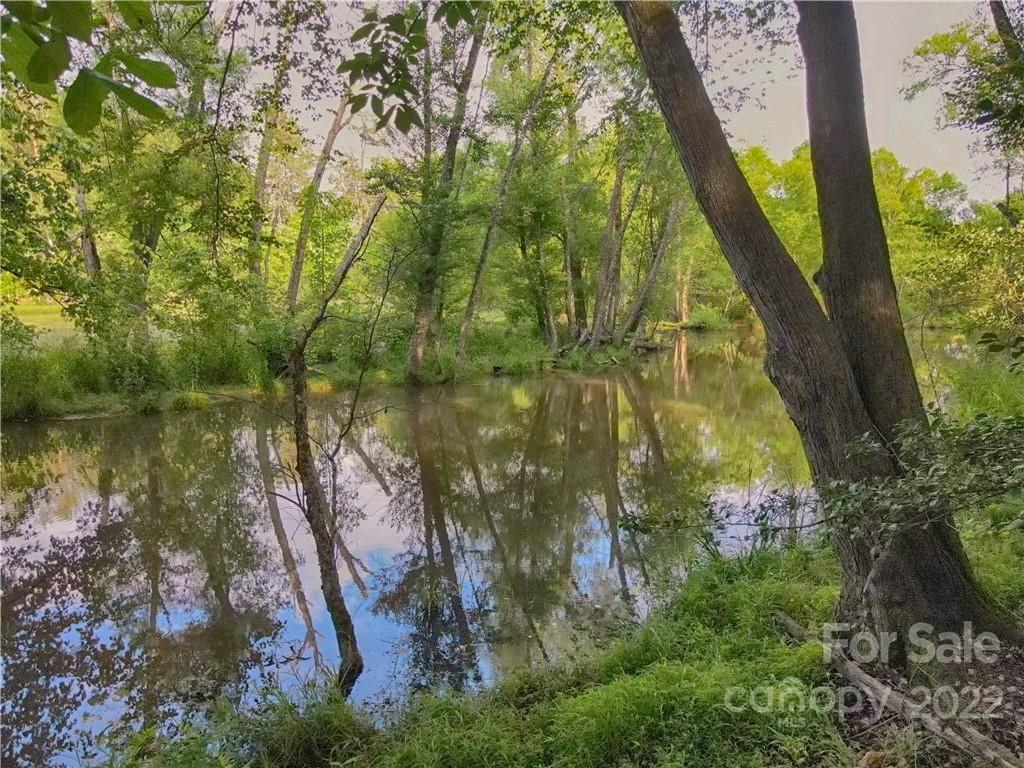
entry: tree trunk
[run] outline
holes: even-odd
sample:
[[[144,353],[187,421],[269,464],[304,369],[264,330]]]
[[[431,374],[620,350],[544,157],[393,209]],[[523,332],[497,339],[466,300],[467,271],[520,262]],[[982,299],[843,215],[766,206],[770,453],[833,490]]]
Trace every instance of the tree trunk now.
[[[319,305],[318,310],[306,327],[297,333],[289,360],[292,382],[293,422],[296,450],[296,467],[303,490],[305,515],[313,535],[325,602],[334,628],[341,660],[337,684],[347,696],[363,669],[363,660],[358,648],[351,617],[345,604],[336,562],[331,511],[315,462],[309,432],[307,399],[308,395],[305,353],[309,340],[325,319],[329,307],[356,260],[385,201],[383,193],[377,197],[361,227],[350,243],[333,274],[327,290]]]
[[[344,600],[329,519],[330,508],[315,464],[308,428],[307,387],[307,370],[303,347],[297,346],[291,356],[291,365],[296,456],[296,468],[303,490],[305,516],[312,532],[325,603],[332,622],[341,659],[337,681],[340,689],[347,697],[365,666],[358,647],[353,623]]]
[[[287,304],[289,311],[293,310],[297,301],[302,274],[305,252],[313,216],[316,209],[320,187],[338,135],[351,119],[346,113],[349,99],[349,92],[347,89],[341,96],[331,125],[327,134],[311,180],[305,191],[303,211],[296,243],[288,287]]]
[[[652,261],[648,273],[633,302],[626,320],[615,335],[615,345],[621,345],[624,341],[626,334],[637,331],[652,290],[660,272],[660,268],[669,245],[676,233],[676,228],[682,205],[677,199],[670,208],[659,243],[655,252],[652,256]]]
[[[619,150],[619,155],[612,187],[602,244],[601,257],[596,277],[592,324],[588,349],[592,354],[601,345],[601,337],[605,331],[604,322],[606,313],[614,255],[618,238],[617,220],[620,214],[622,189],[628,157],[628,144],[625,139]]]
[[[581,258],[577,257],[572,259],[570,267],[571,271],[572,285],[572,297],[577,326],[577,336],[588,326],[587,317],[587,299]]]
[[[557,328],[551,304],[547,283],[547,272],[543,248],[543,237],[539,231],[535,238],[536,261],[535,265],[536,275],[536,281],[539,305],[543,323],[540,330],[544,335],[549,348],[553,354],[557,353],[558,347],[558,339]]]
[[[798,35],[805,60],[812,168],[816,187],[823,247],[823,265],[815,279],[822,291],[830,320],[837,333],[869,415],[884,438],[891,439],[900,421],[924,422],[925,415],[899,311],[886,238],[874,186],[866,122],[854,7],[846,2],[829,3],[799,3]]]
[[[233,13],[236,0],[226,0],[218,10],[222,15],[215,28],[207,50],[202,54],[193,71],[193,76],[186,108],[186,115],[194,118],[199,116],[204,107],[205,89],[210,67],[217,55],[219,43],[229,19]],[[214,12],[216,5],[215,0],[207,0],[207,8],[209,13]],[[205,25],[200,24],[200,30]]]
[[[250,273],[257,276],[260,274],[260,241],[266,204],[267,178],[271,150],[281,111],[281,98],[285,80],[290,64],[290,50],[294,36],[295,26],[293,20],[282,32],[278,43],[277,54],[269,100],[265,112],[263,129],[257,155],[254,186],[254,211],[251,225],[248,262]]]
[[[81,244],[83,259],[86,271],[91,278],[95,278],[100,273],[101,267],[92,227],[92,219],[82,186],[75,182],[76,202],[83,227],[81,235]]]
[[[999,37],[1009,60],[1016,63],[1024,59],[1024,50],[1021,40],[1013,26],[1012,22],[1004,4],[1001,0],[990,0],[989,7]]]
[[[881,387],[860,369],[866,392],[861,393],[854,367],[863,365],[864,355],[847,358],[843,336],[822,312],[806,282],[774,232],[737,165],[669,3],[619,3],[619,8],[641,57],[694,194],[740,284],[764,324],[767,344],[765,367],[799,433],[816,483],[825,492],[833,480],[848,481],[896,474],[896,460],[885,451],[848,453],[850,447],[864,434],[882,435],[894,425],[874,418],[868,407]],[[840,612],[844,619],[869,623],[877,632],[896,631],[898,644],[905,642],[912,623],[926,621],[940,631],[962,631],[964,620],[1013,640],[1020,636],[1014,625],[986,602],[974,584],[951,522],[945,521],[896,536],[876,561],[864,539],[853,540],[839,527],[833,532],[844,576]],[[832,91],[850,87],[851,50],[856,55],[856,32],[852,12],[829,3],[812,11],[828,15],[828,46],[810,46],[806,52],[810,93],[828,82]],[[863,277],[854,282],[843,264],[825,264],[828,275],[837,275],[832,302],[839,302],[842,281],[850,281],[852,314],[868,325],[861,333],[893,345],[893,318],[890,307],[876,307],[881,319],[865,318],[858,303],[866,293],[885,299],[888,268],[876,251],[861,268]],[[917,387],[904,379],[900,361],[887,360],[877,375],[908,412],[912,411]],[[831,221],[822,223],[832,237],[845,232],[845,214],[834,212],[825,187],[823,206]],[[817,98],[809,102],[813,144],[818,136],[818,158],[822,150]],[[846,201],[863,210],[848,213],[870,222],[873,201],[860,198]],[[801,6],[802,40],[824,29],[806,19],[807,9]],[[844,160],[829,159],[854,169],[870,159],[852,154]],[[861,196],[875,193],[863,176],[852,180]],[[879,404],[879,414],[896,414],[893,403]],[[859,131],[849,115],[840,130]],[[819,53],[826,54],[826,71],[821,73]],[[869,231],[868,242],[879,248]]]
[[[416,384],[421,381],[422,364],[433,319],[440,265],[440,259],[449,212],[447,208],[458,147],[464,124],[468,93],[484,38],[485,21],[480,20],[474,33],[464,70],[456,88],[454,110],[447,138],[440,182],[435,196],[429,182],[425,187],[424,205],[429,209],[428,233],[425,261],[419,272],[414,322],[407,362],[407,372],[410,383]],[[426,171],[429,176],[430,139],[428,133]],[[428,114],[424,116],[425,133],[431,124]],[[426,101],[430,100],[429,81],[424,93]]]
[[[682,325],[688,323],[690,314],[689,305],[693,271],[695,259],[695,251],[691,250],[686,261],[686,270],[680,275],[681,262],[677,262],[676,281],[676,321]]]
[[[886,240],[873,181],[865,112],[856,21],[852,3],[800,3],[798,35],[805,60],[811,153],[823,242],[823,266],[818,276],[832,325],[836,330],[870,420],[886,442],[896,436],[899,424],[927,421],[899,311]],[[1008,628],[1005,618],[990,609],[975,583],[949,512],[933,526],[919,527],[898,536],[881,554],[875,553],[871,572],[858,573],[862,557],[853,557],[844,569],[845,594],[867,588],[874,589],[872,617],[878,629],[894,629],[902,638],[909,625],[924,618],[937,627],[957,631],[965,620],[996,629],[1006,638]]]
[[[618,308],[621,255],[626,231],[639,199],[640,192],[650,169],[656,147],[652,147],[631,195],[624,216],[621,207],[622,186],[625,157],[620,157],[620,163],[616,171],[616,180],[613,186],[609,216],[602,245],[602,258],[593,310],[593,321],[588,348],[589,353],[595,352],[604,339],[605,335],[613,331]],[[624,145],[623,152],[628,150]]]
[[[567,333],[570,343],[576,340],[579,332],[578,318],[576,311],[576,293],[574,287],[574,259],[578,258],[574,255],[576,221],[575,212],[575,201],[570,203],[567,187],[567,176],[571,174],[578,146],[578,129],[576,117],[577,106],[575,102],[568,110],[567,120],[570,146],[566,163],[560,178],[560,200],[563,211],[564,222],[563,235],[563,254],[564,300],[567,322]]]
[[[473,319],[480,297],[486,264],[497,228],[501,218],[507,193],[514,170],[526,136],[529,132],[556,58],[552,56],[536,89],[521,124],[515,132],[514,142],[499,185],[497,199],[489,220],[474,274],[474,279],[465,314],[461,323],[455,361],[456,371],[460,370],[464,364],[465,352]]]

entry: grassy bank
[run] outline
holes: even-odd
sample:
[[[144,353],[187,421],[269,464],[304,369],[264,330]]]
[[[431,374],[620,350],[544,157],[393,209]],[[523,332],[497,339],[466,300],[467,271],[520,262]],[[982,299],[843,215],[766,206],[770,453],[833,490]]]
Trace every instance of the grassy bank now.
[[[272,389],[283,374],[282,353],[271,346],[255,344],[235,333],[201,343],[175,344],[157,339],[143,352],[118,344],[89,342],[79,335],[63,335],[49,343],[43,335],[34,346],[4,350],[0,368],[0,414],[4,419],[31,420],[93,414],[142,413],[203,407],[219,395],[252,396]],[[463,369],[457,372],[455,362],[457,328],[453,327],[432,351],[423,376],[428,383],[473,379],[494,375],[524,375],[555,367],[594,371],[626,360],[631,356],[626,348],[606,347],[591,357],[583,349],[557,359],[529,327],[509,328],[498,322],[478,325],[471,336]],[[361,380],[364,386],[399,386],[406,382],[407,334],[398,332],[377,342],[368,361],[340,340],[325,339],[310,351],[311,384],[321,393],[349,390]]]
[[[259,766],[281,768],[344,766],[423,768],[668,766],[854,766],[860,758],[846,743],[841,725],[833,714],[775,708],[765,712],[725,707],[735,688],[793,700],[830,681],[817,643],[789,646],[772,622],[773,611],[783,610],[811,628],[828,620],[837,596],[837,566],[826,549],[814,548],[766,552],[738,559],[714,558],[695,566],[685,584],[637,631],[575,664],[514,674],[478,695],[425,695],[413,700],[393,722],[379,728],[330,688],[314,688],[295,699],[269,692],[258,706],[239,712],[225,705],[211,723],[167,744],[148,731],[111,757],[111,765],[139,767]],[[1024,604],[1024,535],[1003,530],[1007,515],[1020,515],[1020,504],[993,506],[967,526],[966,543],[979,577],[992,595],[1019,612]],[[912,739],[891,735],[878,737],[893,766],[910,756],[899,751],[918,748]]]

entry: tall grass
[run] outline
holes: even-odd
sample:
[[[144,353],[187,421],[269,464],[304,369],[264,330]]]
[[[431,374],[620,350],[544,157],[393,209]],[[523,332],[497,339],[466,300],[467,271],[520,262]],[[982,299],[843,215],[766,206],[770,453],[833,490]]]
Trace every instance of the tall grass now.
[[[698,766],[713,768],[805,766],[851,766],[857,764],[832,713],[782,707],[738,712],[725,705],[731,691],[758,689],[784,703],[806,698],[814,687],[831,684],[817,642],[791,647],[774,625],[773,613],[782,609],[810,628],[829,620],[838,592],[838,566],[828,550],[815,548],[760,552],[738,559],[714,559],[694,565],[687,579],[643,625],[604,649],[568,664],[516,671],[478,694],[426,694],[413,698],[400,713],[380,727],[344,700],[335,687],[310,687],[289,695],[271,690],[253,708],[220,707],[205,725],[169,741],[148,730],[113,751],[109,765],[127,768],[301,768],[534,768],[603,768],[607,766]],[[1007,517],[1021,512],[1021,499],[1012,499],[965,526],[967,551],[987,590],[1011,610],[1024,607],[1024,536],[999,532]]]

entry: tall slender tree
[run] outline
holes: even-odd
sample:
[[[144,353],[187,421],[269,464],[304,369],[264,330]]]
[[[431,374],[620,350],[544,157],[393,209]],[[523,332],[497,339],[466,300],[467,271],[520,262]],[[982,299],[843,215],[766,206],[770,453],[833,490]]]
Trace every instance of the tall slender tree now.
[[[428,181],[424,186],[424,206],[429,212],[424,257],[418,273],[414,321],[407,361],[407,371],[410,382],[415,384],[421,380],[422,366],[431,326],[435,318],[435,303],[441,268],[441,257],[449,216],[448,204],[452,191],[456,157],[464,126],[468,96],[480,51],[482,47],[486,26],[486,15],[480,15],[476,21],[466,61],[455,88],[455,103],[446,140],[439,183],[435,188],[431,181],[432,114],[430,108],[430,68],[428,44],[424,93],[425,171]]]

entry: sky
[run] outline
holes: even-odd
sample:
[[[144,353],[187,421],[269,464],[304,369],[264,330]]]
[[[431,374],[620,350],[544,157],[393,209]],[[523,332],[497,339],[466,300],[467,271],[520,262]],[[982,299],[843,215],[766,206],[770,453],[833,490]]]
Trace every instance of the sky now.
[[[913,169],[927,166],[941,172],[953,172],[967,187],[972,199],[992,199],[1002,197],[1003,181],[999,173],[978,173],[986,158],[972,156],[969,150],[973,134],[957,128],[939,129],[936,123],[940,100],[937,93],[927,92],[908,102],[899,92],[911,79],[903,70],[903,61],[912,54],[914,47],[930,35],[948,30],[959,22],[978,17],[979,2],[855,2],[859,32],[869,136],[873,148],[885,147],[894,152],[903,164]],[[759,106],[752,101],[728,117],[728,127],[735,146],[762,144],[777,161],[787,158],[808,137],[803,71],[798,67],[789,78],[777,77]],[[301,119],[314,148],[320,146],[335,106],[334,99],[325,99]],[[340,137],[337,148],[357,158],[364,152],[354,125]],[[334,15],[356,21],[353,10],[338,3]],[[366,158],[381,150],[366,148]]]
[[[950,171],[966,184],[972,197],[982,199],[1002,197],[1003,181],[997,173],[978,178],[977,168],[985,161],[968,152],[974,134],[955,128],[939,129],[936,124],[940,101],[938,94],[925,93],[908,102],[899,92],[911,80],[903,71],[903,61],[911,55],[915,46],[930,35],[950,29],[956,24],[974,17],[978,4],[969,2],[856,2],[855,9],[858,23],[869,137],[872,148],[885,147],[893,151],[903,164],[912,168],[927,166],[939,171]],[[795,78],[777,81],[769,90],[764,111],[748,105],[729,120],[730,131],[737,140],[766,146],[774,158],[783,159],[808,136],[803,70]]]

